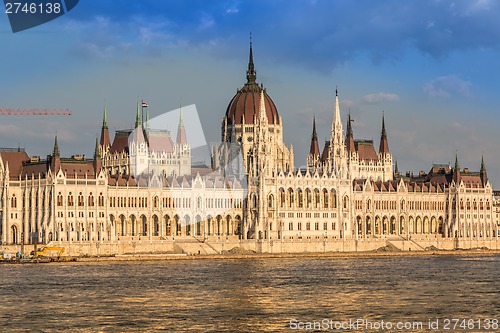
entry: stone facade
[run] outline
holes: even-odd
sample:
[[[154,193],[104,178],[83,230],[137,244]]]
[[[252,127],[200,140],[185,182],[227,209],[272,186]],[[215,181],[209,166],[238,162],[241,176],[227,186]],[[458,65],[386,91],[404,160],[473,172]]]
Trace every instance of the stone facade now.
[[[221,124],[222,145],[212,148],[212,168],[191,168],[190,149],[181,117],[175,144],[167,131],[149,129],[147,121],[142,124],[138,104],[135,130],[117,131],[111,144],[105,109],[100,142],[96,142],[93,160],[77,155],[61,159],[56,136],[52,154],[45,159],[30,157],[21,149],[0,151],[1,218],[1,241],[3,246],[38,243],[59,243],[80,254],[79,245],[93,253],[94,249],[128,249],[134,244],[134,251],[153,249],[175,250],[177,242],[196,242],[207,244],[215,251],[225,244],[266,252],[276,252],[278,248],[285,252],[368,249],[381,244],[380,240],[389,240],[403,249],[421,247],[415,240],[434,245],[440,242],[448,247],[498,243],[500,206],[493,193],[483,160],[479,173],[460,169],[457,157],[454,165],[433,165],[428,174],[402,176],[394,165],[383,116],[379,152],[375,150],[373,141],[355,140],[349,114],[345,133],[342,125],[339,93],[335,94],[330,137],[320,155],[314,121],[311,146],[306,169],[295,169],[293,146],[287,147],[283,140],[283,122],[274,103],[263,86],[257,84],[251,45],[246,83],[231,100]]]

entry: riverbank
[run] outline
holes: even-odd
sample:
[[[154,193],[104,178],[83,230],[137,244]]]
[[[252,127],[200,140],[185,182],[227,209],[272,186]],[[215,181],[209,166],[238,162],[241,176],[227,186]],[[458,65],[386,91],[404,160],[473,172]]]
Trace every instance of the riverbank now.
[[[100,262],[123,261],[146,261],[169,260],[222,260],[245,259],[289,258],[302,258],[306,257],[313,258],[327,258],[331,257],[340,258],[351,258],[358,257],[362,258],[377,257],[396,257],[419,256],[476,256],[480,255],[483,256],[500,255],[500,250],[478,249],[471,249],[461,250],[440,250],[411,252],[405,251],[379,251],[353,252],[336,252],[314,253],[271,253],[235,254],[228,253],[226,254],[204,255],[170,254],[128,254],[105,257],[86,257],[76,258],[76,262]]]

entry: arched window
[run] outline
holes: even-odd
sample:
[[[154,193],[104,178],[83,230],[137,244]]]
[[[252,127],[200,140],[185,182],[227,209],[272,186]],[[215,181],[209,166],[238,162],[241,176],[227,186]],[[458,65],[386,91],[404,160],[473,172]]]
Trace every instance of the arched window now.
[[[273,208],[274,202],[274,197],[271,193],[268,197],[268,208]]]
[[[102,193],[102,191],[99,195],[98,202],[99,206],[102,207],[104,206],[104,197]]]
[[[89,195],[88,200],[88,206],[89,206],[93,207],[94,205],[94,198],[92,194],[92,191]]]
[[[283,208],[285,207],[285,192],[283,188],[280,188],[280,207]]]
[[[67,205],[69,206],[73,206],[74,204],[74,200],[71,192],[69,192],[67,199]]]
[[[328,191],[325,189],[323,189],[323,198],[324,208],[328,208],[329,206],[329,200]]]
[[[82,194],[82,192],[80,192],[78,196],[78,206],[84,206],[84,198]]]
[[[17,208],[17,199],[14,193],[11,199],[11,208]]]

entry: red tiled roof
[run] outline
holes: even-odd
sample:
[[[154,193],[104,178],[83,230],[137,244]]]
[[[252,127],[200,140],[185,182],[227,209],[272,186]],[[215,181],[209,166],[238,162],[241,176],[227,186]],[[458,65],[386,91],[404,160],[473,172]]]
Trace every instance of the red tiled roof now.
[[[129,151],[128,142],[128,138],[131,132],[132,131],[117,131],[114,138],[113,143],[111,146],[110,151],[112,153],[119,152],[123,152],[123,151],[127,152]]]
[[[166,152],[168,153],[173,152],[173,148],[174,144],[171,138],[169,133],[164,131],[148,131],[147,134],[149,145],[149,150],[157,152]]]
[[[365,140],[363,141],[355,141],[355,147],[358,154],[360,160],[378,160],[378,156],[374,148],[372,140]]]
[[[18,178],[21,174],[23,162],[27,161],[30,159],[28,155],[25,151],[0,151],[0,156],[5,166],[8,162],[10,177],[14,178]]]

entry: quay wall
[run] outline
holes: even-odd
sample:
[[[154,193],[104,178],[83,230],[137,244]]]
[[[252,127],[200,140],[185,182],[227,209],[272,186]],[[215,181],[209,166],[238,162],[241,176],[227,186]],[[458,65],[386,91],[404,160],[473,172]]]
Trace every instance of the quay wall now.
[[[219,254],[247,254],[254,253],[259,254],[304,253],[359,252],[377,251],[408,252],[435,250],[479,249],[500,250],[500,238],[484,239],[454,239],[434,238],[404,239],[374,238],[372,239],[349,239],[345,240],[337,239],[330,240],[314,239],[290,240],[252,240],[222,239],[200,242],[200,246],[208,246]],[[204,253],[193,250],[193,242],[188,240],[153,240],[121,241],[112,243],[100,242],[58,242],[49,245],[61,246],[65,248],[64,256],[81,257],[87,257],[130,255],[135,256],[157,254],[176,254],[199,255]],[[0,253],[4,252],[14,254],[22,249],[21,245],[0,245]],[[29,256],[30,252],[34,250],[34,245],[24,245],[24,255]],[[38,245],[39,249],[45,245]]]

